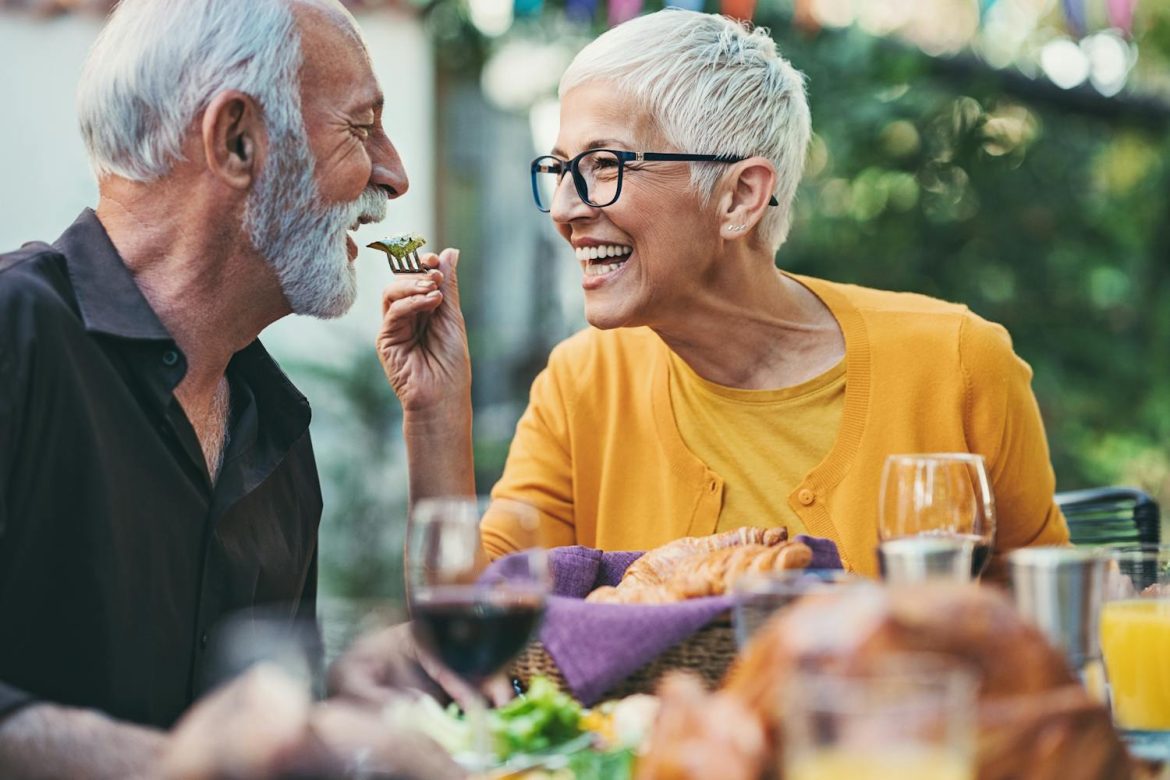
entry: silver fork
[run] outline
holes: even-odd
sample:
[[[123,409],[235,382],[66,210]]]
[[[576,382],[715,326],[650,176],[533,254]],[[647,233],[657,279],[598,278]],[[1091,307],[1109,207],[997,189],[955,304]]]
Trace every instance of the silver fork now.
[[[426,242],[419,236],[406,235],[384,241],[377,241],[367,245],[367,247],[381,250],[385,252],[392,272],[397,273],[421,274],[429,271],[421,262],[417,249]],[[399,254],[400,250],[396,244],[410,245],[418,241],[416,245],[404,253]]]

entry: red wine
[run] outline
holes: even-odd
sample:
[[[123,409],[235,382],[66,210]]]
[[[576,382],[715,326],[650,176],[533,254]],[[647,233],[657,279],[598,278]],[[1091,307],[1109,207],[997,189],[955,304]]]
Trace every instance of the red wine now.
[[[543,601],[537,596],[521,594],[487,592],[457,587],[448,589],[437,589],[412,603],[412,631],[417,641],[447,667],[465,680],[474,684],[480,683],[503,669],[507,663],[519,653],[531,637],[543,613]]]

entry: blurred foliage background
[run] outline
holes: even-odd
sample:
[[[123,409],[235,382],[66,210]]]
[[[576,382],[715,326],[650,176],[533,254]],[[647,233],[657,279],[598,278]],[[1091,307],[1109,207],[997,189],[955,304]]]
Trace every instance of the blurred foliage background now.
[[[784,41],[785,49],[810,75],[817,133],[791,243],[780,251],[780,264],[793,270],[880,287],[911,290],[967,303],[974,311],[1009,328],[1018,351],[1033,367],[1060,488],[1133,482],[1170,499],[1170,370],[1170,229],[1166,202],[1170,189],[1170,135],[1165,112],[1101,100],[1087,107],[1067,99],[1059,90],[1027,92],[991,72],[943,68],[913,51],[893,49],[847,34],[834,39]]]
[[[1032,365],[1060,490],[1108,484],[1134,484],[1170,503],[1170,0],[759,0],[685,0],[706,11],[734,10],[769,28],[785,56],[807,75],[815,133],[791,238],[776,263],[794,272],[955,300],[1010,329],[1018,353]],[[486,492],[498,477],[531,381],[554,344],[582,325],[579,268],[567,248],[529,201],[528,164],[549,149],[555,129],[557,79],[574,52],[617,20],[661,6],[630,0],[349,0],[377,55],[392,60],[403,80],[434,101],[434,147],[406,161],[436,184],[422,211],[433,211],[433,245],[462,248],[461,280],[473,354],[477,482]],[[398,407],[371,352],[367,322],[350,348],[322,350],[297,337],[280,359],[314,404],[313,431],[327,504],[321,534],[321,591],[337,602],[401,600],[406,479]],[[112,0],[0,0],[0,7],[50,14],[85,8],[104,14]],[[392,113],[408,89],[384,77]],[[405,201],[390,213],[427,221]],[[86,46],[95,30],[79,30],[73,46]],[[408,113],[431,111],[415,101]],[[403,41],[431,41],[411,50]]]
[[[882,288],[916,291],[961,303],[1010,329],[1017,350],[1035,369],[1034,385],[1046,421],[1059,490],[1121,483],[1141,486],[1165,502],[1170,499],[1170,219],[1170,3],[1154,1],[1135,5],[1132,29],[1118,30],[1096,5],[1082,5],[1082,19],[1068,18],[1071,3],[1017,0],[1029,9],[1031,28],[1005,45],[1002,31],[985,15],[992,3],[942,1],[900,4],[898,24],[865,23],[864,13],[884,0],[852,3],[855,15],[831,26],[809,19],[809,3],[778,0],[755,9],[754,22],[770,28],[785,56],[807,75],[815,134],[791,240],[779,252],[777,264],[792,271]],[[441,0],[428,10],[449,94],[464,88],[490,94],[502,80],[512,87],[494,100],[501,114],[530,112],[533,124],[560,72],[552,67],[609,24],[603,8],[574,24],[572,6],[547,5],[515,15],[498,34],[485,34],[474,3]],[[555,336],[534,337],[530,360],[518,359],[511,392],[521,406],[530,379],[551,344],[573,323],[562,318],[549,325]],[[1096,43],[1105,39],[1125,57],[1120,75],[1089,70]],[[453,240],[479,254],[491,254],[456,206],[457,217],[445,221]],[[511,80],[492,72],[521,45],[542,52],[528,57],[528,71],[554,71],[543,80],[514,67]],[[481,488],[494,480],[506,449],[481,436]],[[472,305],[471,327],[491,333],[493,311]],[[956,31],[954,20],[938,11],[971,11]],[[1048,55],[1072,47],[1071,66]],[[570,262],[553,245],[545,262]],[[942,25],[934,38],[921,16]],[[1076,56],[1086,60],[1078,81]],[[508,163],[526,169],[527,159]],[[458,116],[448,101],[445,115]]]
[[[1170,36],[1170,2],[1137,5],[1132,30],[1116,30],[1097,15],[1095,24],[1072,30],[1058,0],[999,0],[1032,8],[1030,34],[1006,33],[979,12],[992,4],[975,0],[822,0],[840,6],[900,8],[902,27],[854,16],[829,25],[808,17],[810,0],[775,0],[754,10],[754,23],[769,27],[785,56],[807,75],[815,132],[791,238],[778,254],[777,265],[799,273],[960,301],[1010,330],[1018,353],[1032,365],[1060,490],[1108,484],[1134,484],[1170,502]],[[437,71],[436,243],[462,247],[461,279],[475,372],[477,482],[483,493],[497,480],[530,384],[553,344],[583,325],[577,263],[529,200],[528,162],[551,147],[558,75],[577,50],[610,24],[614,6],[484,0],[439,0],[420,7],[434,44]],[[367,453],[364,467],[352,472],[353,453],[320,461],[338,463],[322,540],[323,588],[345,595],[363,595],[395,580],[402,525],[386,529],[386,503],[405,503],[396,402],[364,356],[320,387],[339,406],[328,414],[353,430],[345,441]],[[1077,77],[1077,52],[1087,61],[1095,34],[1123,53],[1123,67],[1098,80],[1086,63]],[[1044,61],[1051,44],[1063,45],[1070,62]],[[944,12],[972,8],[958,29]],[[935,38],[919,16],[941,25]]]

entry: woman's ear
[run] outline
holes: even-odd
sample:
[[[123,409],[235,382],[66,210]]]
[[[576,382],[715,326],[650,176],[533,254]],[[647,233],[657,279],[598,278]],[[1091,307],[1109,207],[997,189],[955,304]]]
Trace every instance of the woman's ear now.
[[[252,186],[262,167],[267,144],[265,125],[258,105],[250,95],[234,90],[229,90],[216,95],[205,110],[202,121],[202,137],[204,157],[209,171],[230,187],[246,191]]]
[[[771,204],[777,176],[773,164],[764,157],[755,156],[734,164],[728,174],[728,187],[722,200],[721,231],[729,239],[749,234],[763,218]]]

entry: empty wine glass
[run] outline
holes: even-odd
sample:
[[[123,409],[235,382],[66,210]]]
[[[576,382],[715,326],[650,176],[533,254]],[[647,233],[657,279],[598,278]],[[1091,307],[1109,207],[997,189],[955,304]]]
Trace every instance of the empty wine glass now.
[[[517,502],[468,497],[424,499],[415,504],[408,523],[406,559],[407,592],[413,634],[424,652],[469,685],[465,705],[474,741],[473,754],[456,758],[470,769],[485,769],[494,763],[485,717],[485,702],[480,690],[482,685],[505,668],[534,635],[542,616],[550,580],[545,552],[531,545],[490,565],[480,543],[480,522],[490,502],[493,513],[506,512],[514,516],[513,529],[534,542],[536,538],[537,516],[533,508]]]
[[[879,541],[884,543],[911,537],[930,537],[967,543],[956,546],[956,550],[969,546],[972,578],[979,578],[988,563],[995,539],[995,508],[983,456],[971,453],[892,454],[887,459],[883,470],[879,503]]]
[[[736,600],[733,609],[733,623],[737,646],[741,649],[747,646],[752,637],[774,613],[806,595],[829,592],[858,581],[857,576],[840,569],[796,569],[770,572],[750,573],[739,577],[732,585],[732,593]]]

